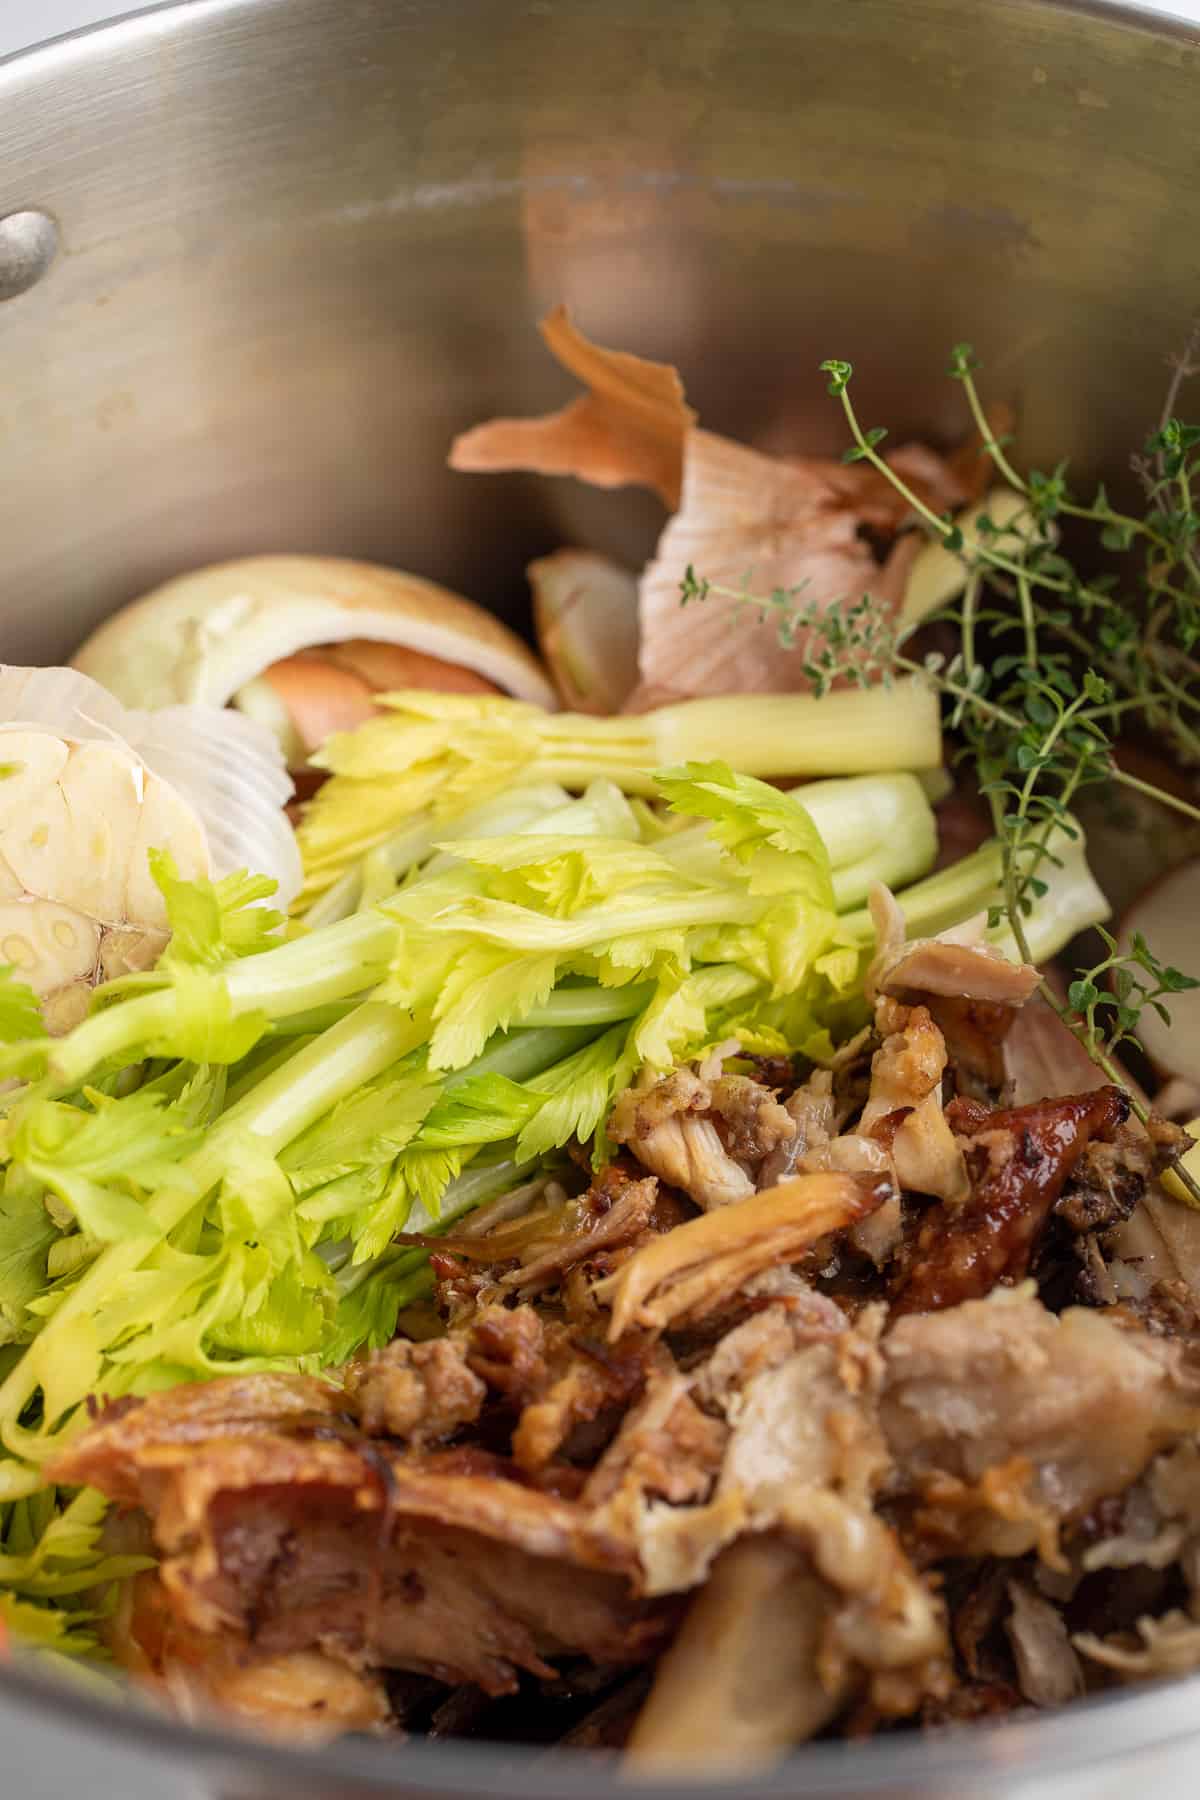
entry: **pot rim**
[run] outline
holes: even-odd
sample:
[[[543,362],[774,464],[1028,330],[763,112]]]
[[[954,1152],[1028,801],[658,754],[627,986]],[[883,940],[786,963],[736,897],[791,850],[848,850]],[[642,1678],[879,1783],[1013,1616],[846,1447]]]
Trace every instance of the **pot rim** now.
[[[652,1781],[654,1800],[741,1800],[751,1788],[765,1800],[791,1800],[800,1789],[815,1800],[889,1794],[965,1793],[988,1775],[1045,1779],[1108,1762],[1111,1771],[1140,1754],[1195,1740],[1200,1675],[1162,1680],[1080,1700],[1055,1713],[965,1724],[934,1735],[890,1735],[859,1743],[831,1742],[805,1745],[765,1774],[705,1778],[692,1772]],[[229,1727],[179,1722],[137,1697],[133,1705],[80,1690],[29,1665],[12,1664],[0,1670],[0,1693],[45,1716],[48,1729],[68,1711],[71,1721],[121,1748],[172,1754],[185,1747],[192,1760],[212,1770],[235,1763],[282,1777],[298,1795],[315,1788],[328,1793],[352,1779],[365,1794],[392,1795],[410,1788],[424,1800],[492,1800],[518,1774],[522,1800],[615,1800],[632,1792],[610,1754],[465,1740],[391,1742],[349,1737],[321,1747],[295,1749]]]
[[[286,4],[286,0],[154,0],[153,4],[128,9],[108,19],[70,30],[0,57],[0,85],[8,76],[90,50],[94,42],[127,39],[132,46],[139,37],[177,28],[186,14],[200,20]],[[1150,35],[1174,39],[1193,45],[1200,43],[1200,20],[1190,21],[1151,0],[1004,0],[1013,10],[1052,11],[1101,20]]]

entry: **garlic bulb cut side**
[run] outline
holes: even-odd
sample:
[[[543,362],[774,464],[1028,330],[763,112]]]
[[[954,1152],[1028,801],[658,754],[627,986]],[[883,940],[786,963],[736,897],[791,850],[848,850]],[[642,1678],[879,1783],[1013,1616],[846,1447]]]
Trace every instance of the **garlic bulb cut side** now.
[[[208,871],[218,877],[243,869],[272,877],[277,883],[276,903],[285,908],[302,885],[300,858],[291,827],[282,810],[294,790],[280,751],[269,729],[258,721],[213,705],[169,705],[152,712],[129,709],[94,679],[72,668],[21,668],[0,664],[0,720],[43,727],[61,742],[105,742],[122,748],[190,804],[208,848]],[[149,873],[145,849],[166,846],[149,837],[136,858],[148,905],[161,899]]]
[[[0,957],[41,999],[49,1028],[64,1030],[84,1012],[93,984],[153,965],[168,941],[169,922],[165,900],[151,873],[150,851],[166,852],[185,881],[247,869],[274,877],[284,906],[301,886],[300,856],[283,808],[292,787],[270,733],[250,719],[214,708],[176,705],[155,714],[129,711],[94,681],[74,670],[0,667]]]
[[[189,875],[208,874],[210,863],[204,828],[191,805],[139,761],[125,745],[73,741],[18,725],[0,727],[0,760],[9,771],[0,784],[0,860],[7,892],[65,905],[90,918],[109,923],[131,920],[165,930],[167,922],[165,903],[149,872],[148,850],[164,848]]]
[[[168,852],[185,879],[208,875],[211,865],[204,829],[192,805],[120,743],[69,740],[36,727],[0,726],[0,924],[0,957],[43,1001],[48,1027],[64,1031],[83,1014],[90,986],[114,973],[152,964],[168,940],[165,900],[151,877],[148,852],[154,847]]]

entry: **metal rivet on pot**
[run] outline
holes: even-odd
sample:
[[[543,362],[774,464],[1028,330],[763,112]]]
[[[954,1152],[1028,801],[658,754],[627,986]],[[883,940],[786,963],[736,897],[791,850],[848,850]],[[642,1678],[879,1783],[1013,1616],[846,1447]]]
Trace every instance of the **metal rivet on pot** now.
[[[0,217],[0,301],[11,299],[33,287],[49,269],[58,248],[58,229],[51,216],[39,210],[21,209]]]

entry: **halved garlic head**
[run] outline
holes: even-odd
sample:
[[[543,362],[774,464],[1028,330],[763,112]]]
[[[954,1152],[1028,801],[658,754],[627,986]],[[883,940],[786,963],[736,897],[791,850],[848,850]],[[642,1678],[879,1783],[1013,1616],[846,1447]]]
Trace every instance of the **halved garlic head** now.
[[[197,813],[167,782],[154,775],[126,745],[112,742],[79,742],[39,729],[14,724],[0,729],[0,958],[44,1000],[54,1000],[47,1021],[62,1028],[85,1008],[89,988],[100,979],[154,962],[168,939],[164,898],[151,877],[148,852],[156,848],[169,852],[185,879],[208,875],[211,866],[207,837]]]
[[[94,983],[152,965],[169,940],[166,904],[151,872],[150,851],[165,851],[185,880],[246,870],[275,877],[279,904],[286,906],[299,889],[302,874],[295,839],[281,808],[292,790],[278,749],[266,732],[252,721],[216,708],[180,705],[149,713],[128,711],[98,684],[75,670],[0,667],[0,957],[43,999],[43,1012],[52,1031],[65,1029],[85,1012]]]

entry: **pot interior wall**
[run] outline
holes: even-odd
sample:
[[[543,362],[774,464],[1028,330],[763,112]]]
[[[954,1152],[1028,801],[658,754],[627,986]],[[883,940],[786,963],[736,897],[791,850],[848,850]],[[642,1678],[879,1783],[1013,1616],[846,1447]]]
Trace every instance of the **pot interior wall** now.
[[[579,538],[639,559],[660,518],[644,495],[587,493],[574,483],[453,476],[443,466],[453,431],[496,410],[535,411],[571,391],[534,332],[536,318],[558,298],[600,339],[678,362],[707,423],[793,447],[840,445],[840,423],[815,368],[822,355],[853,358],[868,419],[951,437],[961,424],[960,393],[943,377],[950,344],[970,337],[986,361],[988,390],[1017,404],[1022,452],[1043,462],[1069,452],[1090,470],[1121,471],[1159,408],[1166,354],[1183,339],[1200,293],[1199,52],[1186,33],[1020,0],[538,0],[195,0],[0,66],[0,212],[37,205],[57,219],[62,249],[45,279],[0,307],[0,654],[14,660],[65,654],[95,619],[148,584],[192,564],[259,549],[337,550],[409,565],[519,615],[527,557]]]

